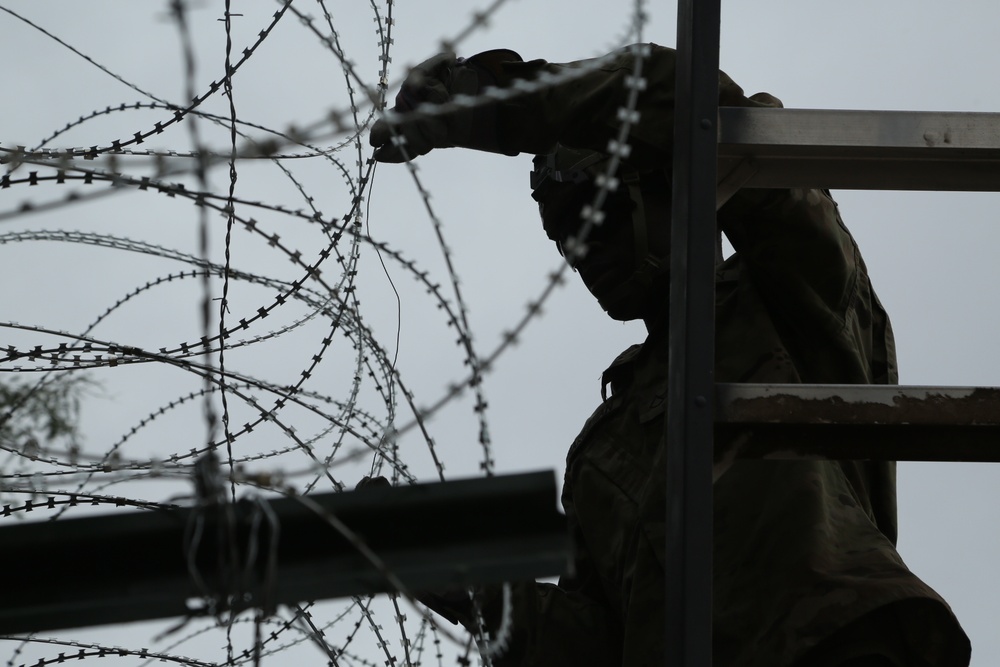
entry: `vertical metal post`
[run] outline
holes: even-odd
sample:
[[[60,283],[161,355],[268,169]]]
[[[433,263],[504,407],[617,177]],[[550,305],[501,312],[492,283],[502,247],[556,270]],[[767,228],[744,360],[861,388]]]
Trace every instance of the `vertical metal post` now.
[[[669,340],[669,395],[664,437],[667,457],[666,484],[666,664],[675,667],[710,667],[712,663],[712,595],[713,491],[712,485],[713,425],[715,206],[717,137],[720,0],[678,0],[676,83]]]

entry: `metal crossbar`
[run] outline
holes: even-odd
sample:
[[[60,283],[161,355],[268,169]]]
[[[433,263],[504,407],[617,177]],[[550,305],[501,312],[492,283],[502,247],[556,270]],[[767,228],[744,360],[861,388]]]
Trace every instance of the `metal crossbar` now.
[[[200,508],[164,510],[21,524],[0,529],[0,570],[18,575],[6,578],[0,612],[0,635],[208,613],[208,607],[189,608],[187,600],[222,599],[235,594],[242,609],[396,590],[395,581],[415,592],[563,574],[569,563],[569,539],[564,517],[558,511],[554,473],[544,472],[459,481],[362,490],[271,500],[266,509],[273,521],[254,514],[256,503],[244,502]],[[343,526],[379,559],[378,565],[360,553],[357,541],[331,524]],[[246,566],[250,553],[257,556]],[[70,558],[76,567],[65,567]]]
[[[716,385],[716,457],[731,456],[746,458],[816,458],[862,460],[959,461],[1000,462],[1000,388],[857,385],[721,384]]]
[[[724,107],[719,110],[718,154],[721,174],[731,169],[732,164],[749,160],[753,167],[742,181],[744,187],[767,188],[792,187],[820,187],[846,189],[969,191],[1000,191],[1000,113],[976,113],[742,108]]]

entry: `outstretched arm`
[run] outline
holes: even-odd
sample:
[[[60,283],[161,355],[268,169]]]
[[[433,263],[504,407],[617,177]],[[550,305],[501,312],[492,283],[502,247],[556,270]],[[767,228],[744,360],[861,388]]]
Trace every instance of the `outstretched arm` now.
[[[656,45],[633,45],[602,57],[561,64],[538,60],[523,62],[515,52],[505,50],[489,51],[464,60],[447,53],[437,56],[416,67],[403,85],[389,121],[381,120],[374,125],[369,141],[379,149],[375,158],[393,163],[416,157],[436,148],[462,147],[507,154],[551,152],[556,143],[569,147],[607,152],[609,141],[618,135],[631,94],[636,88],[638,117],[631,117],[632,127],[627,139],[630,151],[628,160],[636,169],[661,168],[669,161],[672,149],[676,51]],[[729,77],[720,72],[720,105],[756,106]]]
[[[610,665],[620,664],[622,647],[621,624],[604,600],[595,569],[590,565],[585,552],[577,554],[574,576],[561,577],[559,585],[526,581],[512,584],[509,634],[504,645],[491,661],[497,667],[574,667],[591,664]],[[478,632],[476,615],[471,602],[464,590],[440,594],[422,594],[419,599],[436,612],[453,623],[460,623],[471,632]],[[485,586],[476,594],[483,613],[483,620],[493,639],[497,638],[503,611],[501,586]]]
[[[719,212],[718,221],[742,259],[744,268],[776,319],[786,327],[789,340],[795,342],[803,367],[799,369],[805,382],[890,383],[896,382],[894,350],[889,320],[874,291],[858,247],[842,220],[835,202],[826,190],[793,188],[769,190],[742,190]]]

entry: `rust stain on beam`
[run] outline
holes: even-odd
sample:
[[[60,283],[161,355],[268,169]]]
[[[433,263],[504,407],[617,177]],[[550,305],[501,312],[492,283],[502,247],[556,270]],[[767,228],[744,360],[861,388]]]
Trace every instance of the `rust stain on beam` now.
[[[730,460],[734,458],[829,459],[854,460],[1000,461],[1000,388],[982,388],[827,385],[768,385],[718,384],[717,389],[716,416],[716,461]]]
[[[895,425],[917,425],[950,424],[970,426],[979,425],[1000,425],[1000,389],[981,387],[918,387],[859,385],[756,385],[719,384],[717,392],[716,421],[727,423],[872,424]]]

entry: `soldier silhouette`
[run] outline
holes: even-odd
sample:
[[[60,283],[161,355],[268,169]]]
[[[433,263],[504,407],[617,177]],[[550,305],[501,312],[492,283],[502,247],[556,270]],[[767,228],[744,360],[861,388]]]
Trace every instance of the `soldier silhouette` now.
[[[437,148],[462,147],[509,155],[535,153],[531,184],[545,230],[611,318],[644,321],[649,337],[621,354],[603,374],[602,402],[569,449],[562,501],[578,552],[573,573],[554,584],[520,582],[513,587],[513,633],[507,650],[494,665],[663,666],[665,510],[665,479],[660,450],[667,376],[669,247],[675,51],[649,44],[623,49],[602,58],[559,64],[538,60],[525,62],[514,52],[497,49],[465,59],[442,53],[413,69],[398,94],[393,114],[373,125],[370,137],[377,161],[402,162]],[[736,460],[714,484],[713,654],[715,667],[967,667],[970,657],[969,641],[943,598],[908,570],[896,550],[895,466],[881,461]],[[817,189],[739,190],[718,212],[717,223],[736,251],[716,267],[716,381],[727,382],[892,384],[898,381],[890,322],[872,288],[864,262],[829,192]],[[588,224],[581,213],[594,199],[607,168],[609,141],[615,137],[639,61],[644,79],[625,157],[606,191],[602,224]],[[421,598],[445,617],[476,627],[467,596],[429,593]],[[719,73],[721,106],[781,106],[777,99],[764,93],[749,97],[725,74]],[[480,591],[487,626],[498,625],[499,596],[490,588]]]

